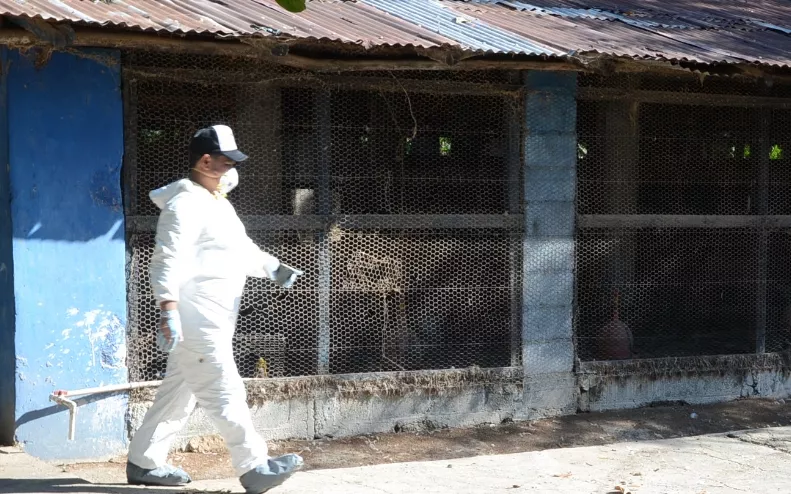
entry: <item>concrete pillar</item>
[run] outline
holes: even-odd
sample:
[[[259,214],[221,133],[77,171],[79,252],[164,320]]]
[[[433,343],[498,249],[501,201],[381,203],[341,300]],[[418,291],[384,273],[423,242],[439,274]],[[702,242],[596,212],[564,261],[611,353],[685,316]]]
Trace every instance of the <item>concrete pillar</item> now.
[[[576,163],[576,73],[531,71],[525,75],[526,94],[525,111],[526,127],[524,188],[525,211],[523,313],[523,364],[525,377],[524,396],[525,413],[529,418],[575,412],[577,405],[577,387],[573,372],[574,348],[572,337],[573,306],[575,282],[574,259]]]
[[[35,50],[25,53],[9,52],[8,97],[8,128],[14,285],[16,320],[16,436],[30,454],[47,459],[76,459],[118,454],[126,449],[126,394],[102,395],[80,402],[75,441],[68,441],[68,414],[64,407],[49,402],[48,395],[56,389],[75,389],[127,382],[125,326],[126,322],[125,234],[121,185],[121,172],[124,144],[119,52],[107,50],[93,50],[74,53],[53,52],[50,57],[38,55]]]

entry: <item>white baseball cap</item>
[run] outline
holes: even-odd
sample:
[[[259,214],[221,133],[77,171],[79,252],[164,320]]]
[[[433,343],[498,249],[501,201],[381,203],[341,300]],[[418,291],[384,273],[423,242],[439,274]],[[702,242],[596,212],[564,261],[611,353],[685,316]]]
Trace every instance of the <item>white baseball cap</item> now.
[[[200,155],[207,154],[221,154],[231,159],[236,162],[241,162],[247,160],[248,156],[238,150],[233,133],[230,127],[223,125],[215,125],[198,130],[192,138],[189,145],[189,151],[194,154]]]

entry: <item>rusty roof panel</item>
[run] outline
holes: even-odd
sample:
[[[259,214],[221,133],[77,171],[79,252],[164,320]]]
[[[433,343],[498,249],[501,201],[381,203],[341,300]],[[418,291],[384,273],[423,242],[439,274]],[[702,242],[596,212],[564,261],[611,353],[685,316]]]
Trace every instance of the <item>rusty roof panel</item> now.
[[[303,38],[325,39],[367,45],[412,45],[428,47],[457,43],[427,29],[404,22],[377,9],[360,3],[337,1],[312,1],[308,10],[299,15],[286,12],[272,0],[115,0],[110,3],[75,0],[0,0],[0,14],[4,15],[89,24],[184,34],[212,34],[222,36],[279,35]]]
[[[664,60],[683,60],[707,63],[753,62],[784,66],[791,65],[791,37],[782,30],[791,27],[791,8],[781,0],[753,3],[711,0],[691,3],[678,0],[619,2],[612,0],[598,0],[594,2],[570,0],[513,0],[509,1],[451,2],[455,9],[507,30],[520,33],[536,41],[570,53],[593,53]],[[738,6],[737,10],[743,17],[736,16],[727,6],[734,4]],[[771,23],[760,19],[773,18]],[[747,6],[759,4],[761,8]]]
[[[500,53],[526,53],[544,55],[560,55],[565,53],[533,41],[529,38],[515,32],[497,28],[488,24],[482,19],[470,18],[453,9],[455,2],[437,2],[422,0],[362,0],[364,2],[401,19],[409,23],[424,26],[447,37],[454,39],[461,48],[473,51]]]
[[[715,22],[752,18],[772,22],[783,18],[787,21],[791,7],[786,0],[701,0],[693,2],[686,0],[596,0],[592,1],[582,0],[510,0],[508,3],[520,8],[553,10],[554,9],[596,9],[608,12],[622,13],[633,16],[652,14],[687,18],[708,19]]]
[[[666,60],[686,60],[704,63],[725,62],[744,62],[791,66],[791,3],[787,0],[700,0],[693,2],[682,0],[447,0],[311,0],[305,13],[292,14],[280,9],[274,0],[114,0],[110,2],[83,0],[0,0],[0,15],[35,18],[91,25],[168,33],[212,35],[221,37],[274,36],[349,43],[368,48],[376,46],[453,47],[473,53],[524,54],[557,57],[578,54],[598,54]]]
[[[693,59],[706,63],[721,61],[734,62],[741,61],[734,58],[720,56],[703,47],[698,47],[693,50],[685,43],[619,22],[598,20],[584,17],[570,18],[550,16],[538,17],[529,12],[507,12],[490,5],[469,5],[456,7],[470,15],[475,12],[490,23],[506,29],[524,33],[543,43],[552,45],[559,50],[566,50],[570,53],[598,53],[610,55],[652,59],[681,60]],[[602,22],[607,27],[602,29]]]

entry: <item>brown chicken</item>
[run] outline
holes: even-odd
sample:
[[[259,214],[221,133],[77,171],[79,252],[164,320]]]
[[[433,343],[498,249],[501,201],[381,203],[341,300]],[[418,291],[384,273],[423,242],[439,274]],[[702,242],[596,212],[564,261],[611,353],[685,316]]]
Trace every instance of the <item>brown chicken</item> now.
[[[633,356],[633,336],[631,331],[627,324],[620,320],[619,308],[620,300],[620,295],[617,289],[614,293],[614,311],[612,320],[603,326],[601,332],[599,355],[599,360],[618,360],[631,359]]]

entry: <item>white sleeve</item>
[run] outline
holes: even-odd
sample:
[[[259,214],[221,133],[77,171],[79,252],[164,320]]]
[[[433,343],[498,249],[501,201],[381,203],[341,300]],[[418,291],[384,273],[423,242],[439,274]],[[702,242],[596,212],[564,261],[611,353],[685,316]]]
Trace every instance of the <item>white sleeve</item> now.
[[[176,197],[167,204],[160,214],[157,226],[154,251],[149,269],[153,293],[158,303],[166,301],[179,301],[180,288],[190,275],[189,270],[193,260],[196,247],[202,231],[202,216],[195,202],[187,195],[181,195]]]
[[[251,277],[275,279],[275,273],[280,266],[280,261],[270,254],[262,250],[247,236],[247,248],[249,253],[246,257],[248,264],[246,274]]]

